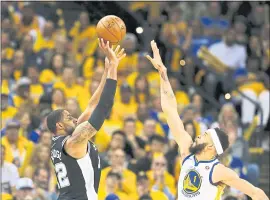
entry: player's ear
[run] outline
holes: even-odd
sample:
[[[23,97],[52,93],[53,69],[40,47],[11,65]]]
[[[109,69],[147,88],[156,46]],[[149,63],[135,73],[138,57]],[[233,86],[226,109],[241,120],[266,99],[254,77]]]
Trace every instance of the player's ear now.
[[[57,130],[63,130],[64,128],[63,124],[59,122],[55,124],[57,125],[56,126]]]

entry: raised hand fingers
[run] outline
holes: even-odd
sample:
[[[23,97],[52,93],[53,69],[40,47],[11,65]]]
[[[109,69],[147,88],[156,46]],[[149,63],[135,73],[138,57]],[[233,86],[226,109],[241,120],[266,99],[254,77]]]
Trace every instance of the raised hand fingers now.
[[[114,51],[117,56],[118,54],[118,52],[120,48],[120,44],[119,46],[118,44]]]

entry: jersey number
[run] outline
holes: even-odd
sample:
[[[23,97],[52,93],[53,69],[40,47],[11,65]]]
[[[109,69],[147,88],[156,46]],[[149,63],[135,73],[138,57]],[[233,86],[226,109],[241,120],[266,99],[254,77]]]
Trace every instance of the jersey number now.
[[[66,167],[64,163],[60,162],[61,163],[56,163],[55,165],[55,169],[57,176],[58,180],[58,184],[59,188],[63,188],[69,186],[70,184],[69,180],[67,176],[67,172]]]

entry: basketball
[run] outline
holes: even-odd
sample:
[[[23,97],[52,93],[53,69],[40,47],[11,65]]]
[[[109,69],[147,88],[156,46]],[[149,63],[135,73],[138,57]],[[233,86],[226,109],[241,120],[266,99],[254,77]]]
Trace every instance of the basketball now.
[[[103,38],[106,41],[108,41],[111,42],[109,43],[114,45],[119,43],[125,36],[126,34],[126,26],[122,19],[116,16],[112,15],[108,15],[99,20],[99,21],[96,28],[97,34],[99,38]]]

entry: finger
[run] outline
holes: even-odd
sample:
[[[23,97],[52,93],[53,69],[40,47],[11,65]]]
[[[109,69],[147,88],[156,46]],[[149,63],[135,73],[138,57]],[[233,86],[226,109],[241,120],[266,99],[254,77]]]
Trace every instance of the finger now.
[[[110,48],[110,44],[109,41],[107,41],[106,46],[107,50],[108,49]]]
[[[122,55],[124,53],[125,49],[123,47],[121,50],[117,55],[117,57]]]
[[[120,45],[118,45],[115,49],[114,51],[117,56],[118,54],[118,52],[120,48]]]
[[[122,60],[125,56],[126,58],[126,53],[125,53],[119,57],[118,60]]]
[[[153,58],[152,58],[148,55],[146,55],[146,57],[152,64],[153,62]]]

